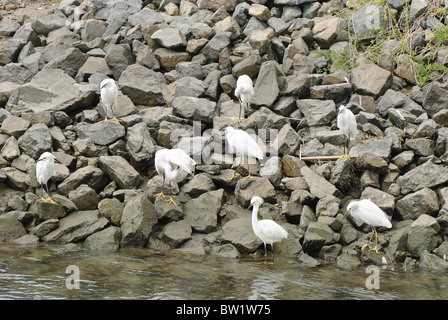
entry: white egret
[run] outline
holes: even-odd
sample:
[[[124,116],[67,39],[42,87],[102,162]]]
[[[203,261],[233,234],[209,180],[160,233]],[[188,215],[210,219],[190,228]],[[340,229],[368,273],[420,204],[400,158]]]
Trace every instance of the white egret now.
[[[364,200],[353,201],[347,206],[347,210],[344,216],[351,213],[354,218],[368,224],[372,227],[372,234],[369,240],[368,244],[364,244],[361,249],[362,251],[366,246],[372,251],[378,253],[377,246],[377,233],[375,227],[381,227],[391,228],[392,224],[391,223],[384,212],[374,203],[369,199],[362,199]],[[370,245],[371,239],[375,233],[375,246],[373,249]]]
[[[263,202],[262,198],[258,196],[253,196],[251,200],[249,208],[253,206],[252,217],[252,224],[253,230],[256,236],[260,238],[264,242],[265,256],[265,263],[267,259],[267,253],[266,244],[270,244],[272,249],[272,262],[274,259],[274,252],[273,243],[282,241],[282,239],[287,238],[288,232],[275,221],[266,219],[262,220],[258,220],[257,215],[260,207]]]
[[[237,80],[237,86],[235,90],[235,95],[239,100],[240,103],[239,118],[237,122],[238,123],[249,121],[254,121],[249,116],[245,121],[241,120],[241,111],[243,108],[243,118],[249,110],[250,105],[252,97],[254,93],[253,83],[250,77],[246,75],[240,75]]]
[[[162,189],[166,180],[169,184],[170,190],[171,192],[171,181],[176,179],[179,172],[179,170],[183,170],[189,174],[193,174],[194,167],[196,164],[196,162],[188,156],[186,152],[181,149],[174,148],[176,149],[162,149],[156,152],[155,157],[155,167],[158,174],[162,176],[163,180]],[[154,195],[154,197],[165,197],[162,190],[161,192]],[[166,201],[172,204],[177,205],[171,197]]]
[[[101,82],[100,86],[100,90],[101,100],[105,109],[105,114],[106,112],[105,119],[102,121],[109,121],[107,117],[108,110],[113,116],[112,120],[118,122],[120,121],[115,117],[115,116],[112,109],[117,107],[118,91],[115,81],[112,79],[105,79]]]
[[[47,183],[50,178],[55,175],[54,163],[55,157],[49,152],[44,152],[37,161],[36,166],[36,175],[38,183],[41,185],[42,191],[42,196],[40,200],[47,202],[55,203],[51,198],[49,192]],[[43,197],[44,191],[43,186],[45,184],[48,198]]]
[[[250,174],[249,157],[254,158],[261,160],[265,157],[262,151],[255,140],[246,132],[242,130],[234,128],[230,126],[226,128],[226,139],[229,147],[229,151],[237,156],[241,157],[242,160],[235,171],[235,173],[230,176],[230,181],[234,178],[239,167],[244,160],[244,156],[248,157],[247,158],[248,164],[248,176],[242,178],[253,178]]]
[[[351,111],[344,106],[339,106],[339,112],[337,118],[337,127],[343,132],[346,137],[344,147],[344,157],[349,157],[348,152],[348,146],[349,140],[354,140],[357,134],[357,123],[355,117]]]

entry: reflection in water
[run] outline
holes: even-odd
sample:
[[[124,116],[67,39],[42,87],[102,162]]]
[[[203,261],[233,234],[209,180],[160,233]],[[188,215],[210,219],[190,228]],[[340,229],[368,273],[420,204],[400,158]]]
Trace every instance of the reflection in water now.
[[[433,273],[417,269],[405,271],[398,265],[380,269],[380,290],[369,290],[366,286],[366,266],[362,266],[350,271],[342,270],[330,263],[317,267],[307,267],[295,260],[278,257],[273,265],[265,265],[249,257],[245,257],[239,260],[230,260],[209,256],[191,256],[172,253],[160,254],[147,249],[123,249],[114,253],[101,253],[84,250],[82,246],[72,245],[67,246],[45,245],[26,247],[3,244],[0,248],[0,299],[194,299],[201,300],[224,299],[260,300],[265,299],[319,299],[323,300],[352,299],[448,299],[448,280],[443,273]],[[80,273],[80,289],[69,289],[65,286],[68,275],[65,268],[70,265],[78,266]]]

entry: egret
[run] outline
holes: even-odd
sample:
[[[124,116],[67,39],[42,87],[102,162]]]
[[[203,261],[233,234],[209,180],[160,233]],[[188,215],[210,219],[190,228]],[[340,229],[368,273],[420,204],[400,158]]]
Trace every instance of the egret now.
[[[171,192],[171,181],[176,179],[179,172],[179,170],[183,170],[189,174],[193,175],[193,170],[196,163],[193,159],[190,158],[184,150],[175,148],[176,149],[162,149],[156,152],[155,157],[155,167],[158,174],[162,176],[163,180],[162,189],[166,180],[169,184],[170,190]],[[154,195],[154,197],[165,197],[162,190],[161,192]],[[166,201],[172,204],[177,205],[171,197]]]
[[[111,110],[110,111],[113,116],[113,121],[119,122],[119,120],[114,116],[113,109],[115,107],[117,107],[118,91],[115,81],[112,79],[105,79],[101,82],[100,86],[100,90],[101,100],[104,106],[106,115],[104,120],[102,121],[109,121],[107,117],[108,110]]]
[[[55,203],[51,198],[49,192],[47,183],[50,178],[55,175],[54,163],[55,157],[49,152],[44,152],[37,161],[36,166],[36,175],[38,183],[41,185],[42,191],[42,196],[40,200],[47,202]],[[44,191],[43,186],[45,184],[48,198],[43,197]]]
[[[239,117],[238,123],[249,121],[254,121],[249,116],[245,121],[241,120],[241,111],[243,108],[243,113],[245,116],[249,109],[252,97],[254,93],[253,83],[250,77],[246,75],[240,75],[237,80],[237,86],[235,90],[235,95],[239,100],[240,104]]]
[[[242,160],[235,171],[235,173],[230,176],[230,181],[234,178],[239,167],[245,156],[247,157],[248,165],[248,176],[242,178],[253,178],[250,174],[249,157],[256,158],[261,161],[265,156],[255,140],[246,132],[242,130],[234,128],[230,126],[226,128],[226,139],[229,147],[229,151],[237,156],[240,156]]]
[[[391,223],[384,212],[374,203],[369,199],[365,199],[351,202],[347,207],[347,210],[344,216],[351,213],[354,218],[368,224],[372,227],[372,234],[370,238],[368,243],[363,245],[361,249],[362,250],[367,247],[372,251],[378,253],[377,246],[377,233],[375,227],[382,227],[391,228],[392,224]],[[375,246],[373,249],[370,245],[370,243],[374,234],[375,234]]]
[[[344,147],[344,154],[343,158],[349,157],[348,152],[348,146],[349,140],[354,140],[357,134],[357,125],[355,117],[351,111],[344,106],[340,106],[339,111],[337,118],[337,127],[343,132],[346,137]]]
[[[262,198],[258,196],[253,196],[251,200],[249,208],[253,206],[252,217],[252,227],[254,232],[256,236],[262,240],[264,244],[265,254],[265,263],[267,259],[267,255],[266,244],[270,244],[272,249],[272,262],[274,259],[274,252],[273,243],[282,241],[282,239],[287,238],[288,232],[275,221],[266,219],[262,220],[258,220],[257,216],[259,209],[263,202]]]

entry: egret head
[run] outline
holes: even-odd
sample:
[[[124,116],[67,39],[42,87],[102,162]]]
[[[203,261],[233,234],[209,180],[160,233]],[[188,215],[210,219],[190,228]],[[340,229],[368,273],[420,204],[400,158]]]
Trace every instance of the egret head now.
[[[100,87],[101,89],[106,88],[112,84],[113,80],[111,79],[106,79],[102,81],[100,85]]]
[[[54,161],[55,157],[49,152],[44,152],[37,161],[43,161],[48,159],[49,160],[53,159]]]
[[[352,202],[347,205],[347,209],[343,217],[344,219],[346,215],[351,213],[352,211],[352,210],[356,209],[359,205],[357,201],[354,201]]]
[[[346,107],[342,105],[339,107],[339,113],[344,112],[342,111],[346,110]]]
[[[253,196],[250,202],[250,204],[249,208],[253,206],[258,206],[256,207],[262,206],[260,205],[264,202],[262,198],[258,196]]]

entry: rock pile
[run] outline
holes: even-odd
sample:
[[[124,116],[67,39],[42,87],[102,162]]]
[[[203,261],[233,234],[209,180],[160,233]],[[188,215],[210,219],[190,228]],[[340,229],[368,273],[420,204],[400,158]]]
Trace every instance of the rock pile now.
[[[345,2],[336,0],[325,2],[296,0],[250,1],[227,0],[99,1],[64,0],[32,18],[20,13],[19,1],[12,14],[5,14],[0,26],[3,42],[0,48],[0,211],[0,240],[29,244],[82,242],[90,250],[112,250],[132,246],[235,258],[256,252],[262,242],[252,233],[248,205],[253,194],[266,200],[259,215],[278,221],[289,233],[288,238],[275,245],[276,253],[304,261],[318,263],[314,258],[335,261],[344,269],[364,263],[382,263],[382,259],[410,264],[422,260],[421,267],[448,269],[448,170],[446,163],[448,156],[448,89],[445,83],[435,82],[421,88],[400,72],[400,65],[391,60],[381,65],[362,60],[349,71],[338,69],[318,73],[331,64],[331,56],[319,54],[324,50],[342,53],[348,51],[350,31],[367,38],[373,33],[371,13],[378,14],[379,29],[384,23],[384,7],[369,4],[356,11],[348,20],[329,14],[345,8]],[[247,74],[254,80],[255,90],[250,116],[256,122],[242,124],[243,128],[255,132],[266,144],[267,162],[250,167],[255,179],[227,178],[236,168],[230,155],[225,154],[224,128],[235,123],[240,107],[234,95],[237,76]],[[154,154],[159,148],[183,147],[198,163],[194,177],[185,177],[174,186],[176,207],[152,196],[162,188],[162,180],[154,170]],[[392,220],[392,230],[379,230],[379,255],[359,249],[368,240],[370,227],[350,218],[341,219],[349,200],[370,197]],[[342,155],[345,137],[336,127],[337,107],[345,103],[355,114],[360,134],[350,144],[351,159],[327,162],[302,161],[301,157]],[[52,151],[58,161],[50,189],[56,204],[40,202],[40,188],[35,177],[35,160],[45,151]],[[113,112],[122,122],[100,122],[105,112],[99,98],[99,83],[107,77],[115,79],[119,88],[118,106]],[[414,19],[425,10],[420,1],[411,1],[410,10]],[[408,9],[402,1],[389,1],[398,15]],[[399,90],[402,84],[413,91]]]

